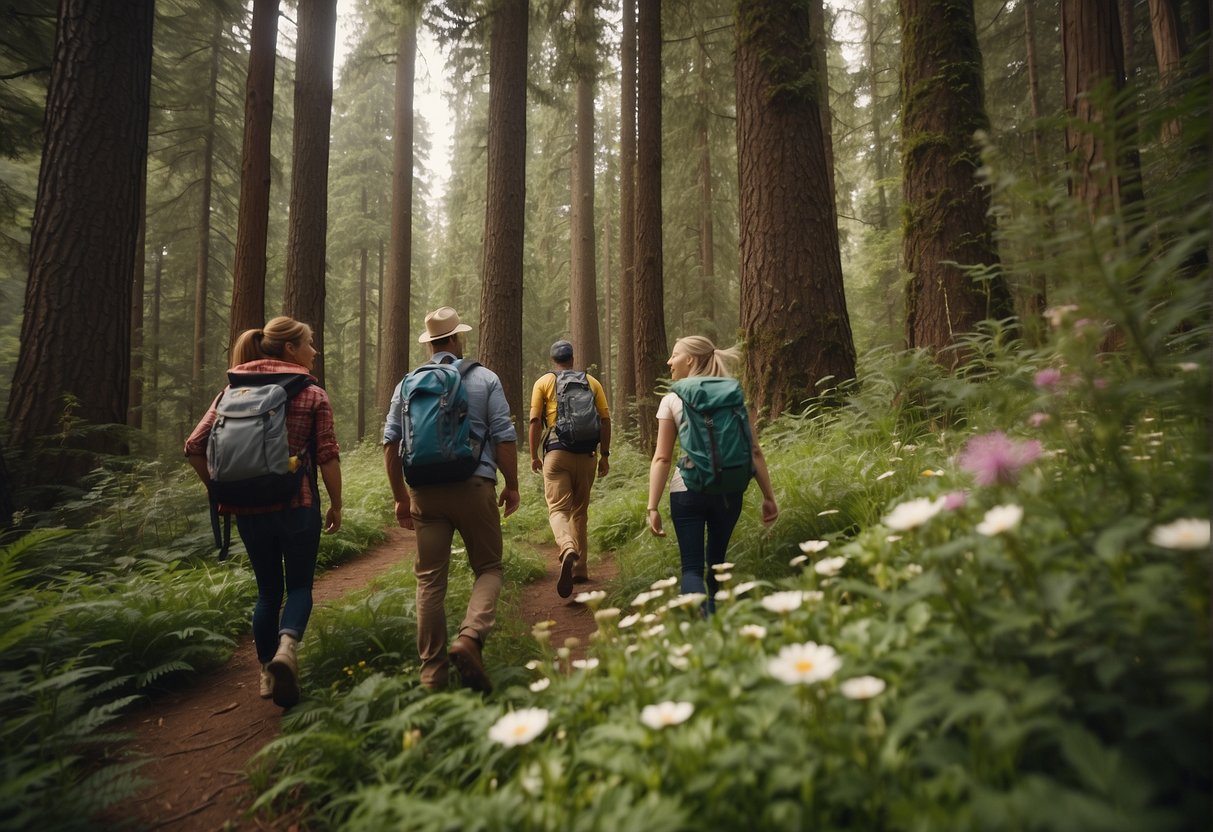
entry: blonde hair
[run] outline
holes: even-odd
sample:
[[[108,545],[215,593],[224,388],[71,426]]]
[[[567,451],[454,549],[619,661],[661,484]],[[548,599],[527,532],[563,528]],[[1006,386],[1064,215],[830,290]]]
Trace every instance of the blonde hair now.
[[[290,342],[298,347],[313,333],[310,326],[286,316],[278,316],[269,321],[261,328],[245,330],[238,338],[232,350],[232,364],[237,365],[264,358],[280,359],[284,357],[285,345]]]
[[[675,343],[675,350],[680,349],[695,360],[688,376],[705,376],[732,377],[735,366],[740,362],[741,354],[739,348],[718,349],[712,341],[705,336],[693,335],[678,339]]]

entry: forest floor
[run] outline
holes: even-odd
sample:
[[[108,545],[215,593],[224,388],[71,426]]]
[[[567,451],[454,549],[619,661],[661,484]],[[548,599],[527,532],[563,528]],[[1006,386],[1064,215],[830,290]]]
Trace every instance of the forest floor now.
[[[132,737],[125,749],[150,758],[139,774],[151,781],[138,795],[109,809],[102,820],[106,827],[142,830],[171,829],[175,832],[203,832],[247,830],[300,830],[302,818],[291,813],[272,819],[247,814],[254,799],[244,772],[252,756],[279,733],[282,710],[258,695],[258,666],[250,634],[240,640],[231,659],[223,667],[196,679],[190,687],[157,697],[115,726],[116,731]],[[588,608],[557,595],[555,546],[542,547],[548,574],[522,588],[521,613],[528,624],[551,619],[552,644],[559,646],[570,636],[582,642],[575,652],[582,655],[596,624]],[[392,567],[416,554],[413,532],[391,526],[387,539],[355,558],[318,575],[313,588],[314,602],[319,606],[367,586]],[[604,587],[618,575],[614,560],[606,556],[591,561],[591,582],[574,587],[576,592]]]

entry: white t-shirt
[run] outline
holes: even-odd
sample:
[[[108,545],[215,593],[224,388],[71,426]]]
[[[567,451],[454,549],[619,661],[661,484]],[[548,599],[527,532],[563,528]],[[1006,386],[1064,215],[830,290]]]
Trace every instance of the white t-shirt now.
[[[683,403],[677,394],[671,392],[665,395],[660,401],[656,415],[658,420],[664,419],[671,420],[674,424],[676,431],[680,429],[683,417]],[[676,462],[672,463],[673,473],[669,489],[671,493],[687,491]]]

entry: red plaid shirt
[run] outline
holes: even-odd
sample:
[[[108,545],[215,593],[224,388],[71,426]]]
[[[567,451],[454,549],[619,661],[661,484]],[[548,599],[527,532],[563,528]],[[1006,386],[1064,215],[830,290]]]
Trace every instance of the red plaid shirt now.
[[[326,391],[313,383],[290,400],[287,413],[288,446],[293,455],[309,452],[310,460],[302,478],[299,493],[290,501],[289,508],[314,506],[313,481],[317,467],[339,457],[339,447],[336,439],[332,408]],[[208,440],[216,415],[215,407],[221,392],[185,443],[185,456],[205,455]],[[229,372],[242,374],[297,373],[303,369],[299,365],[274,359],[260,359],[231,368]],[[273,508],[263,509],[239,508],[220,504],[219,509],[222,513],[251,514],[277,510]],[[314,457],[307,446],[314,437]]]

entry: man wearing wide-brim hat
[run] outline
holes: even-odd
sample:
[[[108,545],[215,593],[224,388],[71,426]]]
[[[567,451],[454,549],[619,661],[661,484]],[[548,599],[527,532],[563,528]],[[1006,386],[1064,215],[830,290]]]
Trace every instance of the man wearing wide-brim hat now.
[[[421,682],[432,690],[444,689],[448,680],[448,661],[454,664],[466,686],[487,693],[492,687],[481,657],[485,640],[495,624],[497,602],[503,583],[501,517],[497,507],[503,506],[507,517],[519,507],[516,436],[507,401],[497,374],[477,364],[462,376],[468,398],[468,415],[473,436],[484,437],[479,462],[473,474],[463,481],[416,486],[406,486],[400,452],[402,438],[403,380],[394,391],[384,429],[385,465],[395,500],[395,516],[402,527],[416,531],[418,553],[415,561],[418,651],[421,658]],[[453,532],[460,532],[475,579],[458,636],[447,651],[445,598]],[[458,367],[464,352],[463,334],[471,330],[452,307],[444,306],[425,316],[425,331],[417,340],[427,345],[433,363],[452,363]],[[498,469],[504,477],[504,487],[499,497],[495,493]]]

